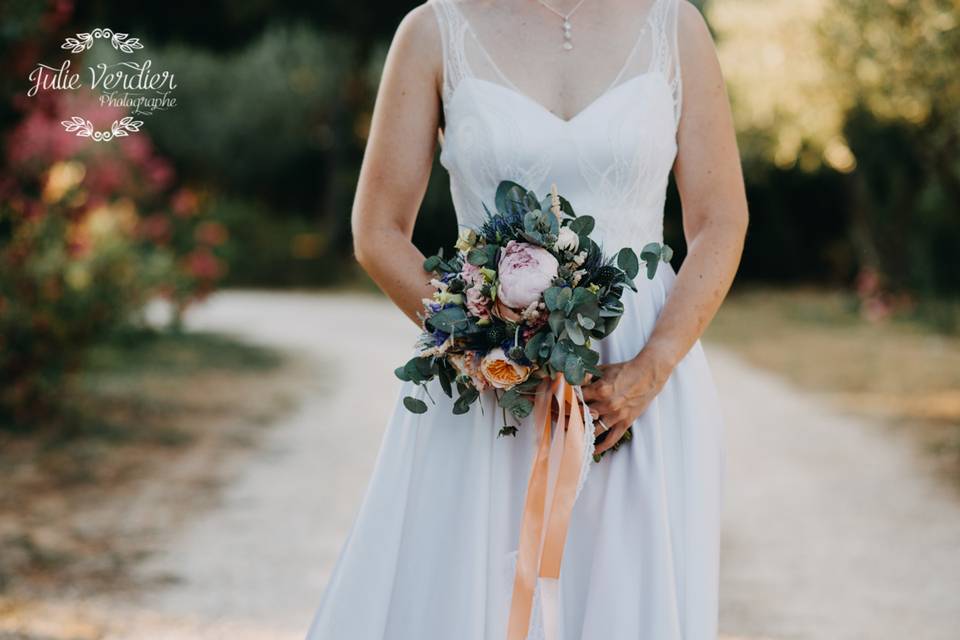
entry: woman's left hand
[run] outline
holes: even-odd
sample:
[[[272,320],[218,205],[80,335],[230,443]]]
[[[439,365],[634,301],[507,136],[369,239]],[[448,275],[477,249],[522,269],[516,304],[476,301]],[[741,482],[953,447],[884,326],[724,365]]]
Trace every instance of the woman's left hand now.
[[[672,368],[648,351],[641,351],[634,359],[624,362],[598,365],[602,372],[602,377],[588,380],[582,387],[582,395],[594,420],[596,436],[607,432],[603,440],[596,445],[594,455],[599,455],[616,444],[623,436],[637,418],[644,413],[653,399],[663,388]],[[598,423],[601,418],[606,426],[606,430]]]

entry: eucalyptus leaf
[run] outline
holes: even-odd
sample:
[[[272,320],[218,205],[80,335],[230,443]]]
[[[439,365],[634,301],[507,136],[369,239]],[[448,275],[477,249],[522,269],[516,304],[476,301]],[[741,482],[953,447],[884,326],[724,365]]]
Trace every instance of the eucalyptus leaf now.
[[[522,399],[519,391],[515,388],[511,388],[504,392],[500,397],[497,403],[504,408],[509,410],[512,406]]]
[[[584,236],[588,236],[593,230],[595,226],[595,220],[592,216],[586,215],[575,218],[568,226],[570,229],[579,235]]]
[[[467,259],[470,264],[480,267],[486,265],[488,261],[488,253],[482,248],[472,248],[467,255]]]
[[[569,384],[574,385],[579,385],[583,383],[585,376],[585,367],[583,362],[580,357],[574,354],[569,354],[565,361],[563,369],[563,374]]]
[[[517,212],[523,206],[526,192],[524,188],[512,181],[502,181],[498,186],[495,198],[495,206],[499,212],[509,214]]]
[[[539,208],[539,202],[536,195],[533,191],[527,191],[524,195],[524,203],[527,208],[531,209],[535,209]]]
[[[423,269],[428,272],[432,272],[436,270],[440,264],[442,260],[439,255],[432,255],[425,259],[423,265]]]
[[[540,232],[536,231],[524,231],[521,235],[524,239],[533,244],[540,246],[546,244],[543,236]]]
[[[526,398],[522,398],[512,405],[510,409],[511,413],[518,418],[522,419],[528,416],[533,411],[533,402]]]
[[[653,260],[646,262],[647,278],[651,280],[655,277],[659,264],[659,259],[657,260]]]
[[[604,325],[604,334],[608,335],[616,328],[620,321],[623,315],[617,315],[619,316],[611,317],[606,319]]]
[[[455,401],[452,412],[457,415],[465,413],[469,410],[471,404],[476,400],[480,393],[473,387],[467,387]]]
[[[525,214],[523,220],[524,230],[530,233],[537,232],[541,221],[541,213],[538,209],[537,211],[530,211]]]
[[[562,289],[561,287],[549,287],[543,292],[544,301],[548,310],[553,311],[559,309],[561,305],[559,299],[559,295]]]
[[[635,277],[639,271],[639,263],[635,252],[629,247],[624,247],[617,253],[617,263],[619,268],[624,271],[629,278]]]
[[[426,378],[432,376],[434,372],[434,367],[430,357],[418,357],[413,360],[420,375]]]
[[[570,352],[563,341],[558,341],[554,346],[550,356],[549,365],[558,371],[562,371],[567,356]]]
[[[596,300],[596,295],[586,288],[584,287],[576,287],[573,291],[571,299],[574,305],[580,305],[588,302],[592,302]]]
[[[404,406],[411,412],[417,414],[422,414],[426,412],[428,408],[425,402],[411,396],[405,396],[403,399]]]
[[[417,383],[424,381],[426,378],[421,372],[418,362],[421,358],[419,357],[413,357],[403,366],[403,375],[410,381]]]
[[[553,333],[558,335],[561,334],[564,328],[566,320],[566,316],[562,309],[558,309],[553,311],[552,311],[548,317],[548,323]]]
[[[565,321],[565,327],[567,334],[572,342],[577,345],[583,345],[585,341],[585,338],[579,325],[574,321],[568,318]]]
[[[553,332],[544,332],[545,337],[543,340],[539,350],[539,355],[541,359],[549,357],[549,356],[556,341]]]
[[[431,327],[447,333],[453,333],[467,327],[467,317],[464,308],[457,306],[450,306],[435,313],[427,319],[426,324]]]
[[[645,245],[641,250],[641,256],[644,260],[653,259],[660,259],[663,250],[661,244],[656,242],[652,242]]]
[[[539,332],[529,339],[524,347],[524,353],[528,359],[535,362],[539,359],[539,353],[541,346],[542,346],[547,334],[546,332]]]
[[[454,372],[449,365],[444,364],[439,367],[438,376],[442,391],[448,396],[452,398],[452,387],[451,380],[454,374]]]

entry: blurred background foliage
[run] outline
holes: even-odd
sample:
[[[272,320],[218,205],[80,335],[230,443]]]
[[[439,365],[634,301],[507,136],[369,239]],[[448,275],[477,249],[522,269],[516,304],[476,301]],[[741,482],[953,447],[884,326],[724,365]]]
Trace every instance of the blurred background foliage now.
[[[395,25],[415,3],[223,1],[177,5],[149,2],[136,7],[114,0],[0,0],[0,86],[7,97],[0,102],[0,262],[0,422],[23,422],[42,407],[55,407],[63,377],[80,366],[89,347],[139,318],[145,301],[158,294],[170,298],[180,311],[218,286],[315,287],[363,281],[353,260],[348,218],[382,62]],[[850,291],[851,308],[873,322],[908,314],[946,332],[958,331],[960,248],[960,9],[954,0],[708,0],[697,3],[714,32],[734,109],[753,219],[738,283],[813,284]],[[116,114],[89,108],[90,96],[53,92],[27,99],[28,75],[38,62],[59,66],[63,37],[107,24],[140,37],[146,46],[139,57],[177,73],[176,108],[147,117],[143,132],[106,145],[66,135],[58,123],[73,113],[95,113],[108,124]],[[426,254],[452,242],[456,229],[443,170],[437,164],[416,226],[414,240]],[[667,241],[683,256],[678,197],[671,186],[667,217]],[[93,47],[81,64],[111,60],[110,47]]]

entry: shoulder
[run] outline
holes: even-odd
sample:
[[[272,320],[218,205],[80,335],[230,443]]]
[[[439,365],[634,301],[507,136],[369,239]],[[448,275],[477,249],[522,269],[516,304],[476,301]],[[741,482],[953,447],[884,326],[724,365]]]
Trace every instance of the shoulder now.
[[[681,44],[693,44],[701,46],[705,44],[713,45],[713,39],[705,19],[699,8],[688,0],[677,0],[677,25],[678,39]]]
[[[434,5],[438,4],[436,0],[428,0],[409,10],[405,15],[398,26],[397,33],[401,32],[408,33],[415,36],[433,38],[439,39],[439,30],[436,15],[436,10]]]
[[[419,45],[425,50],[435,47],[439,53],[441,45],[441,35],[434,5],[437,0],[428,0],[408,11],[404,16],[398,26],[394,38],[395,43],[410,45]]]
[[[440,29],[433,5],[437,0],[428,0],[408,11],[399,23],[392,39],[390,56],[394,58],[407,69],[439,78],[442,71],[442,56],[443,44]]]
[[[686,67],[696,68],[708,65],[716,58],[716,48],[712,33],[701,11],[690,0],[677,0],[678,5],[677,14],[677,44],[681,64]]]

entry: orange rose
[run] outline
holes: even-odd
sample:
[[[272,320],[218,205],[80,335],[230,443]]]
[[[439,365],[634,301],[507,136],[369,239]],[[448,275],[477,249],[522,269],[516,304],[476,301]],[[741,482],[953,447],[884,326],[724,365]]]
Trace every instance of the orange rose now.
[[[485,355],[480,364],[482,374],[492,386],[501,389],[508,389],[525,381],[530,376],[531,368],[513,361],[508,358],[502,348],[495,348]]]

